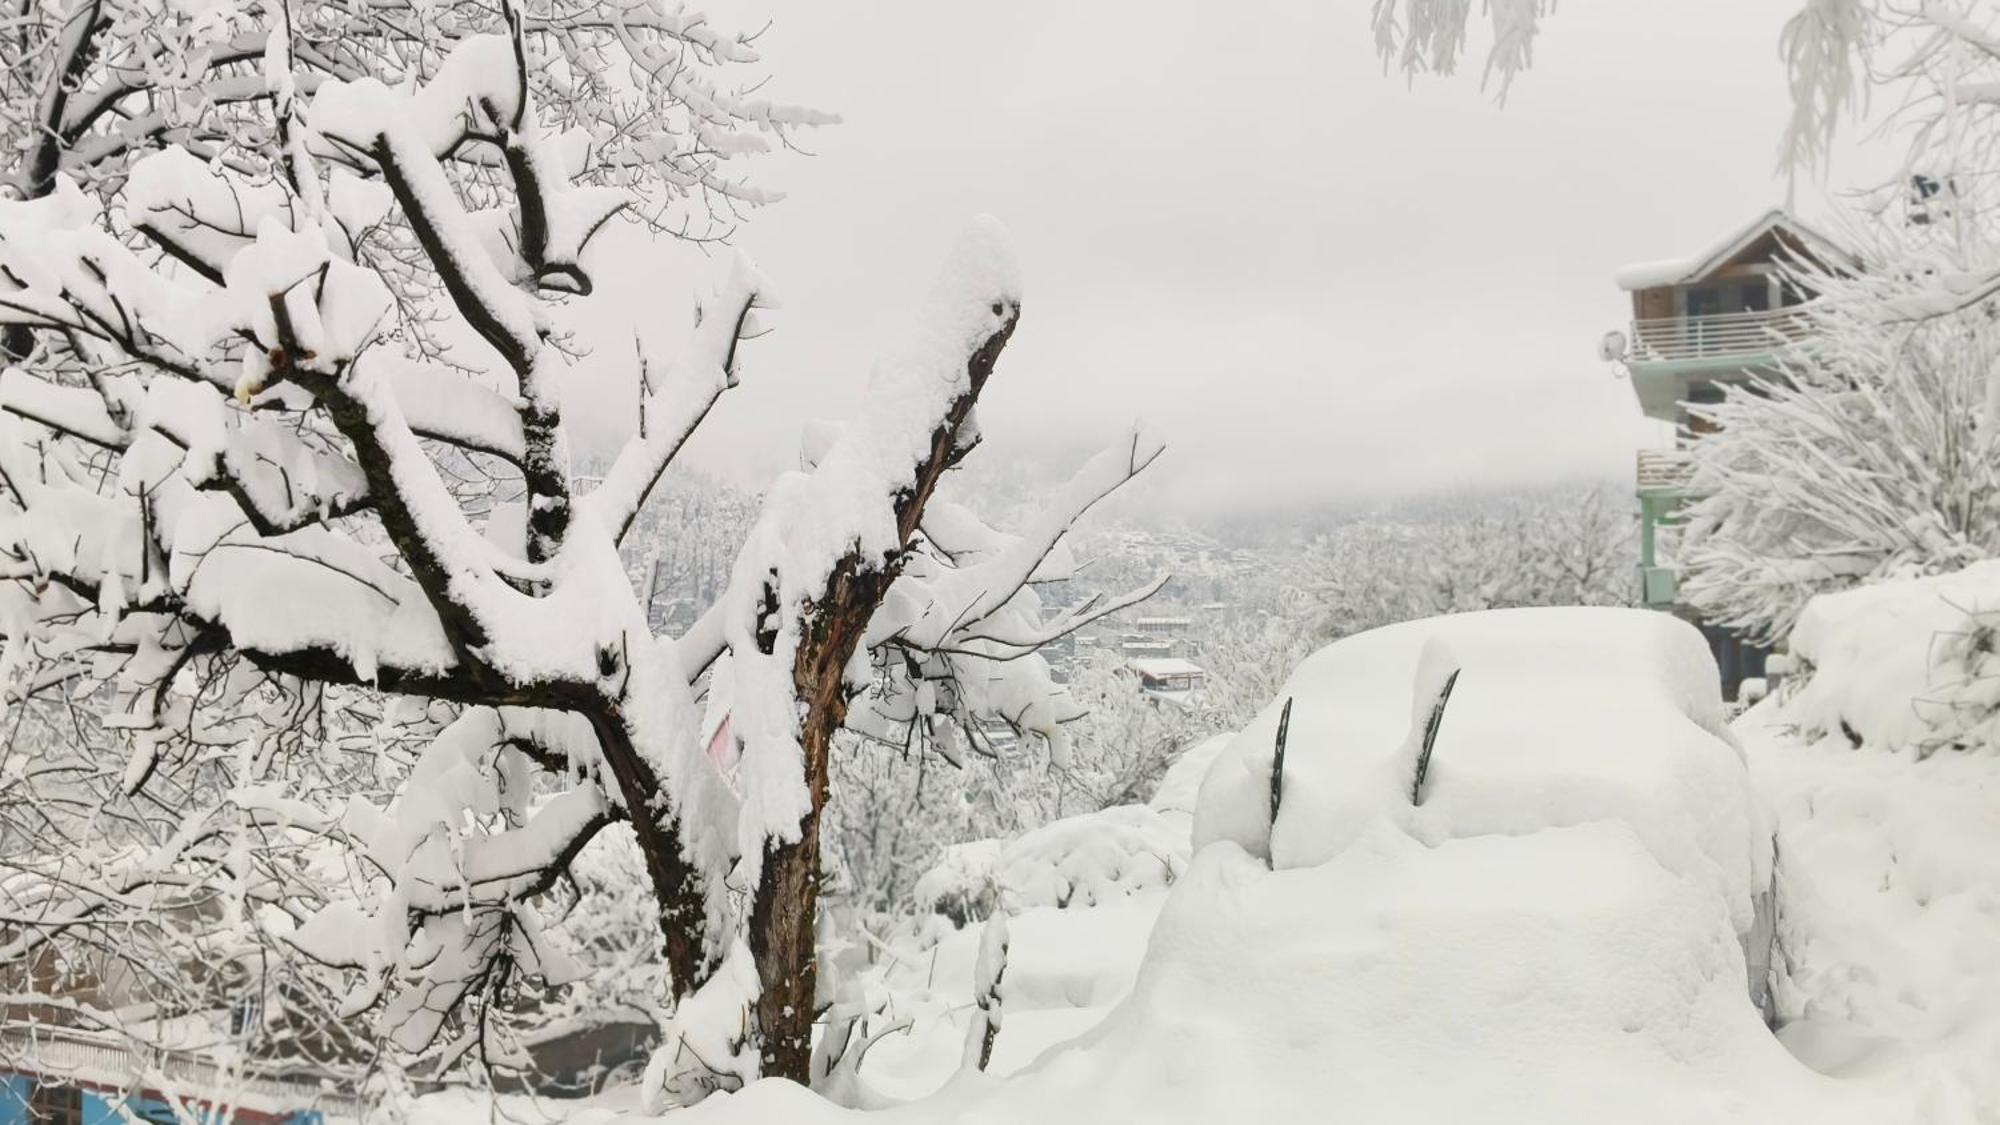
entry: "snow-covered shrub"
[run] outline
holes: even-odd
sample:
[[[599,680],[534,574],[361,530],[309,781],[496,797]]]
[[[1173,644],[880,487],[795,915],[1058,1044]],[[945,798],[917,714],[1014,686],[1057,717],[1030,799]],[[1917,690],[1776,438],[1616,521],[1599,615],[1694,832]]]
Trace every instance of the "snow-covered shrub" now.
[[[1159,700],[1138,691],[1117,654],[1098,654],[1073,662],[1069,693],[1086,713],[1066,726],[1073,746],[1066,762],[1012,754],[972,755],[960,766],[934,761],[914,769],[895,747],[844,741],[832,762],[836,792],[854,795],[851,803],[835,800],[827,829],[839,893],[868,911],[892,912],[909,908],[917,880],[944,860],[943,849],[976,841],[1010,840],[1056,820],[1143,801],[1168,786],[1165,778],[1180,770],[1205,738],[1240,725],[1260,706],[1309,643],[1303,629],[1274,617],[1221,625],[1204,643],[1199,658],[1211,677],[1191,704]],[[978,849],[967,847],[958,861],[977,855]]]
[[[1883,582],[1811,600],[1791,634],[1791,649],[1800,666],[1782,694],[1780,711],[1807,742],[1835,734],[1856,746],[1927,754],[1940,748],[1989,749],[2000,747],[2000,657],[1996,625],[2000,625],[2000,562],[1987,560],[1948,574]]]
[[[1772,378],[1728,390],[1722,403],[1693,409],[1715,429],[1689,444],[1697,469],[1678,553],[1683,598],[1707,618],[1767,639],[1782,639],[1812,596],[1891,577],[1955,570],[2000,549],[2000,511],[1989,499],[2000,486],[2000,440],[1986,407],[1989,374],[2000,362],[2000,330],[1986,306],[1914,321],[1893,317],[1885,303],[1895,291],[1876,284],[1838,283],[1812,307],[1813,345]]]
[[[1145,805],[1124,805],[1056,821],[1009,841],[981,840],[947,847],[940,862],[918,880],[914,892],[916,908],[947,915],[962,923],[1037,907],[1076,908],[1095,906],[1170,885],[1187,864],[1188,852],[1186,819]]]
[[[1001,912],[1013,913],[1036,908],[1091,907],[1171,886],[1190,857],[1189,834],[1201,780],[1233,735],[1209,737],[1176,757],[1146,805],[1120,805],[1061,819],[1007,839],[984,838],[946,846],[937,862],[918,879],[911,895],[917,910],[945,915],[961,925]]]

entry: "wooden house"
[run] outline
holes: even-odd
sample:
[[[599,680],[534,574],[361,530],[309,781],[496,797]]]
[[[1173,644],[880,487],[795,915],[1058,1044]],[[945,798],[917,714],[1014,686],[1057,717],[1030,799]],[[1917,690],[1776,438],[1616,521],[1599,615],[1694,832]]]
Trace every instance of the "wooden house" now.
[[[1646,416],[1675,426],[1672,447],[1639,451],[1634,482],[1640,506],[1639,591],[1644,604],[1688,616],[1709,636],[1729,699],[1745,677],[1763,675],[1762,652],[1726,630],[1710,627],[1679,602],[1675,566],[1661,550],[1662,530],[1674,526],[1677,511],[1687,499],[1692,465],[1687,449],[1707,431],[1709,423],[1693,408],[1720,402],[1726,387],[1782,377],[1782,368],[1811,337],[1812,275],[1859,269],[1856,258],[1784,209],[1771,209],[1690,256],[1630,265],[1616,273],[1617,285],[1630,294],[1632,317],[1627,334],[1614,334],[1609,356],[1623,359],[1640,409]]]

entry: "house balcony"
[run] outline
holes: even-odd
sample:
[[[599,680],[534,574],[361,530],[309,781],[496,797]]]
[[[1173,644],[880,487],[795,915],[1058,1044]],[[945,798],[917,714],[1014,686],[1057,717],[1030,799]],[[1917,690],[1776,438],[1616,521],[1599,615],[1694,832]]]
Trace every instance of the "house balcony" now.
[[[1694,462],[1688,450],[1670,450],[1641,450],[1637,452],[1635,482],[1639,505],[1639,587],[1641,604],[1653,608],[1670,609],[1678,599],[1678,575],[1670,561],[1661,557],[1661,530],[1678,526],[1678,510],[1688,494],[1694,473]]]
[[[1734,365],[1766,359],[1806,339],[1812,327],[1806,307],[1796,305],[1765,311],[1635,320],[1632,324],[1632,352],[1629,362],[1647,364],[1662,363],[1701,365],[1713,364]]]
[[[1642,496],[1679,497],[1685,493],[1693,475],[1694,467],[1692,456],[1687,450],[1641,450],[1637,452],[1635,480],[1638,493]]]
[[[1679,425],[1685,423],[1681,404],[1720,384],[1745,382],[1779,362],[1786,352],[1809,339],[1813,327],[1808,306],[1789,306],[1769,311],[1633,320],[1625,363],[1643,413],[1650,418]]]

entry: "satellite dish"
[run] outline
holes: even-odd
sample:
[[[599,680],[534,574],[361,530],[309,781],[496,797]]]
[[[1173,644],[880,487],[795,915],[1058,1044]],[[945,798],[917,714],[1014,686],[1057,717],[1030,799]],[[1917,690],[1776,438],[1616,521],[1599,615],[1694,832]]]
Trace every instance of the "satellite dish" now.
[[[1607,362],[1618,362],[1625,359],[1628,349],[1628,343],[1625,334],[1618,330],[1612,330],[1605,333],[1599,341],[1598,352],[1600,360]]]

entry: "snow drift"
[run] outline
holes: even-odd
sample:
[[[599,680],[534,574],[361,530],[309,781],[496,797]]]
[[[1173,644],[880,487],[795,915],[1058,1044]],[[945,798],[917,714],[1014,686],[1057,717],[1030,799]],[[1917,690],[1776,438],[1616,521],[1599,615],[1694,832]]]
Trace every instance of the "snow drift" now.
[[[1995,622],[2000,620],[2000,561],[1988,561],[1942,575],[1891,581],[1813,599],[1804,609],[1789,641],[1801,677],[1783,708],[1786,721],[1800,725],[1809,742],[1826,733],[1840,733],[1851,742],[1889,750],[1917,749],[1927,752],[1943,746],[1994,746],[2000,739],[2000,656],[1995,655]]]
[[[1801,675],[1736,724],[1749,750],[1753,779],[1775,809],[1779,837],[1780,966],[1776,991],[1780,1038],[1803,1060],[1827,1074],[1905,1083],[1926,1120],[1994,1120],[2000,1108],[2000,880],[2000,745],[1994,725],[1993,613],[2000,608],[2000,564],[1987,562],[1951,574],[1895,581],[1815,599],[1805,609],[1791,642]]]

